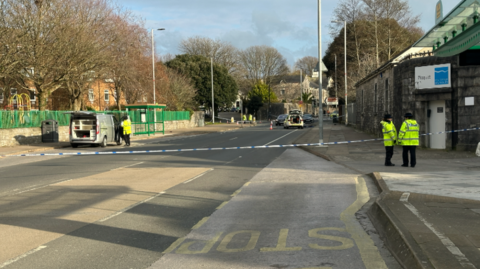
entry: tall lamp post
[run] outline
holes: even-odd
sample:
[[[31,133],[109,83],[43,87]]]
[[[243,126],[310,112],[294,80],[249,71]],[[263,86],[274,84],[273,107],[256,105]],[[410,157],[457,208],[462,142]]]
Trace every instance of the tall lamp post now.
[[[321,0],[318,0],[318,48],[319,70],[318,69],[319,76],[319,97],[318,101],[319,107],[319,143],[323,145],[323,106],[321,102],[323,93],[322,80],[322,49],[321,28]]]
[[[212,103],[212,122],[215,123],[215,119],[214,102],[214,88],[213,71],[213,58],[211,58],[211,87]]]
[[[331,21],[334,23],[343,23],[344,25],[344,54],[345,60],[344,58],[345,78],[345,113],[345,125],[348,125],[348,106],[347,97],[348,99],[347,92],[347,21]]]
[[[153,79],[153,100],[154,106],[156,103],[156,95],[155,90],[156,92],[155,85],[155,57],[154,40],[154,29],[151,29],[152,43],[152,61]],[[165,30],[165,28],[158,28],[160,29],[156,29],[159,31]]]

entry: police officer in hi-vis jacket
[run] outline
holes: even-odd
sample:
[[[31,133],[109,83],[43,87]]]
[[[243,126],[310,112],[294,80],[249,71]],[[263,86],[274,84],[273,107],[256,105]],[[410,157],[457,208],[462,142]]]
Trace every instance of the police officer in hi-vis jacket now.
[[[386,151],[385,166],[396,166],[391,161],[394,151],[394,146],[396,143],[397,138],[397,134],[396,129],[392,121],[392,117],[390,114],[386,114],[384,117],[383,121],[379,122],[382,124],[382,129],[384,141],[384,143]]]
[[[403,152],[402,156],[403,158],[403,162],[402,167],[408,167],[409,163],[408,153],[410,152],[410,166],[415,168],[416,164],[416,147],[419,146],[419,125],[416,120],[413,119],[413,115],[410,113],[405,113],[405,120],[403,123],[399,132],[398,139],[399,145],[403,145]]]

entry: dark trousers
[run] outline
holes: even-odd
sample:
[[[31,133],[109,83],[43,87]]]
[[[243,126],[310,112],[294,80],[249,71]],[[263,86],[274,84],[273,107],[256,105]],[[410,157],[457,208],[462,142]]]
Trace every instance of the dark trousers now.
[[[389,165],[392,164],[391,161],[392,158],[394,153],[394,146],[385,146],[386,152],[385,165]]]
[[[130,134],[125,134],[124,137],[125,143],[126,145],[130,145]]]
[[[416,164],[416,146],[403,146],[403,155],[402,153],[403,161],[403,165],[408,166],[409,162],[408,154],[410,151],[410,160],[411,158],[410,164],[413,168]]]

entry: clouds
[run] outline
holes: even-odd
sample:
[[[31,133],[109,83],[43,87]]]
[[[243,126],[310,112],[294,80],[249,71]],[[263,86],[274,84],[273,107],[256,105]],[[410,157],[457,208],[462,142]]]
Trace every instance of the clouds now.
[[[126,0],[117,0],[120,4],[132,10],[137,14],[146,19],[146,28],[153,28],[166,27],[166,31],[155,33],[157,51],[163,54],[170,53],[179,54],[178,45],[182,39],[194,36],[203,36],[228,41],[238,48],[243,49],[253,45],[268,45],[277,48],[288,60],[291,66],[295,60],[304,56],[317,56],[317,0],[193,0],[138,0],[134,1]],[[421,25],[426,31],[433,26],[433,21],[435,5],[438,0],[424,0],[420,1],[408,0],[415,15],[425,10],[421,17]],[[331,15],[338,2],[334,0],[324,0],[322,4],[322,28],[323,50],[324,52],[330,39],[328,26],[331,20]],[[445,14],[456,5],[455,1],[444,1],[444,8]]]

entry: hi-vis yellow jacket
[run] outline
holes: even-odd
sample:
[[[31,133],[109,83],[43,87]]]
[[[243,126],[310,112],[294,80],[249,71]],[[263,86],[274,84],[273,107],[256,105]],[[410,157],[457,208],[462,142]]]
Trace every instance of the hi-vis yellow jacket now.
[[[131,121],[128,119],[123,121],[123,133],[124,135],[128,135],[131,134]]]
[[[393,122],[383,121],[381,121],[381,123],[383,127],[382,129],[384,141],[384,145],[387,146],[394,146],[394,141],[397,140],[397,132]]]
[[[398,137],[399,144],[403,146],[418,146],[419,144],[419,126],[416,120],[410,119],[404,121],[401,127]]]

